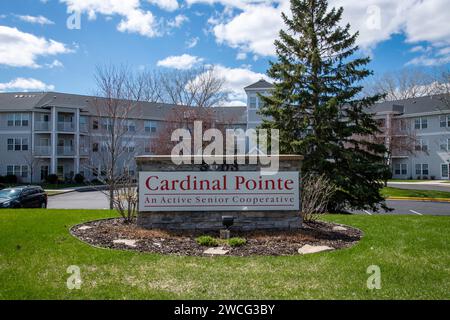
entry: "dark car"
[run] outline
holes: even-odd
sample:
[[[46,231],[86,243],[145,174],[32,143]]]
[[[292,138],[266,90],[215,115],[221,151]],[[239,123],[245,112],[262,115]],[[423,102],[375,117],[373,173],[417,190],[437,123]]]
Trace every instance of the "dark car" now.
[[[43,189],[39,186],[26,186],[22,187],[7,188],[0,191],[0,208],[47,208],[47,195]]]

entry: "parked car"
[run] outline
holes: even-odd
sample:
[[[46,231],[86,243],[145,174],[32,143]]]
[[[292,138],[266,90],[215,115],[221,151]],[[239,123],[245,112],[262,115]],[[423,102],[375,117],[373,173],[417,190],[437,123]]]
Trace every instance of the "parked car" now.
[[[22,187],[7,188],[0,191],[0,208],[47,208],[47,195],[43,189],[39,186],[20,186]]]

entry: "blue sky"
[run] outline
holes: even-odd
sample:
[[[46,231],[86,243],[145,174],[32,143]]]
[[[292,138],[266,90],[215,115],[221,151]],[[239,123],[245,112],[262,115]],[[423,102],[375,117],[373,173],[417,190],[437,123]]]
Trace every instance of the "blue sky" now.
[[[204,63],[215,65],[227,81],[227,89],[234,93],[230,98],[234,104],[244,100],[243,87],[265,76],[269,60],[274,59],[273,41],[282,25],[279,12],[288,11],[289,0],[1,0],[0,5],[0,91],[34,91],[51,90],[74,93],[89,94],[95,90],[94,76],[95,66],[103,63],[126,64],[137,70],[144,68],[183,69]],[[344,5],[344,20],[351,23],[353,30],[359,30],[361,35],[359,41],[363,53],[372,55],[373,60],[370,66],[376,73],[399,70],[404,67],[418,67],[429,70],[450,64],[450,13],[448,0],[404,0],[400,1],[376,0],[361,1],[349,0],[330,0],[330,5]],[[66,27],[68,19],[72,22],[80,21],[80,25],[72,24],[76,29]]]

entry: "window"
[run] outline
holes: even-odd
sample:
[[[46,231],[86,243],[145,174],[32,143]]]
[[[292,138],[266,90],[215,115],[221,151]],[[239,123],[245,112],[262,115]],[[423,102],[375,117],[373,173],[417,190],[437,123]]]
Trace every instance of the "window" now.
[[[415,149],[416,151],[420,151],[427,152],[428,150],[428,141],[423,139],[418,139],[416,142]]]
[[[23,178],[27,178],[28,176],[28,166],[22,166],[21,177]]]
[[[427,118],[423,118],[424,117],[416,119],[415,120],[415,129],[427,129],[428,125],[427,127]]]
[[[108,130],[109,132],[112,128],[112,123],[111,119],[105,118],[104,117],[101,121],[101,125],[103,130]]]
[[[428,175],[429,173],[428,168],[428,164],[422,164],[422,175]]]
[[[135,151],[135,144],[132,142],[124,142],[122,143],[122,147],[124,151],[124,152],[128,152],[131,153]]]
[[[150,145],[146,145],[144,148],[144,152],[147,153],[151,153],[151,149]]]
[[[154,121],[145,121],[144,128],[145,128],[145,132],[154,133],[156,132],[156,122]]]
[[[125,120],[125,130],[130,132],[134,132],[136,131],[136,127],[135,122],[131,120],[127,120],[126,122]]]
[[[92,146],[92,151],[94,152],[98,152],[99,150],[99,144],[97,143],[93,143]]]
[[[416,175],[428,176],[429,172],[428,164],[416,164],[415,167],[416,171]]]
[[[12,139],[14,138],[8,138],[7,141],[7,150],[10,151],[28,151],[28,138],[18,138]]]
[[[397,175],[407,175],[407,165],[406,163],[403,163],[399,164],[395,164],[394,174],[395,173]]]
[[[102,142],[100,145],[100,151],[102,152],[106,152],[108,151],[108,147],[106,142]]]
[[[99,124],[98,120],[93,120],[93,130],[98,130],[99,126]]]
[[[19,176],[23,178],[27,178],[28,176],[28,166],[24,165],[7,165],[7,175],[14,175]]]
[[[444,139],[440,139],[440,150],[442,151],[446,151],[446,152],[450,151],[450,139],[446,138],[442,138]]]
[[[441,128],[450,127],[450,115],[444,115],[440,116],[440,126]]]
[[[249,107],[253,109],[257,108],[257,98],[255,97],[250,97],[249,100]]]
[[[449,179],[449,164],[441,164],[441,177],[445,179]]]
[[[29,124],[29,114],[25,113],[11,113],[7,115],[7,125],[11,127],[14,126],[20,127],[21,126],[28,126]]]

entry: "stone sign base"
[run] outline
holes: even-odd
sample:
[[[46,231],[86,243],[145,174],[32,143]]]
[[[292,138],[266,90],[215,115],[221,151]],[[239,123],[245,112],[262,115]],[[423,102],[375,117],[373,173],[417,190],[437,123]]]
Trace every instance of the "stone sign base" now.
[[[286,211],[265,211],[257,212],[253,211],[225,212],[203,212],[143,212],[139,213],[137,220],[138,225],[144,228],[153,229],[192,230],[216,230],[223,229],[222,220],[222,215],[232,216],[235,218],[233,226],[229,229],[234,230],[240,230],[245,231],[262,229],[267,230],[271,229],[284,230],[296,229],[301,227],[301,219],[298,212]]]
[[[143,228],[179,230],[217,230],[225,228],[222,224],[222,216],[234,216],[234,223],[230,230],[290,230],[300,228],[302,223],[299,210],[291,211],[218,211],[213,209],[210,211],[167,211],[166,212],[156,211],[149,212],[145,211],[139,211],[137,219],[137,224]],[[162,172],[191,171],[195,172],[208,171],[259,171],[261,167],[259,164],[250,164],[246,155],[246,164],[241,164],[231,168],[209,167],[202,165],[175,165],[170,156],[137,156],[136,161],[139,172]],[[279,171],[291,171],[300,172],[301,161],[304,157],[296,155],[279,155]]]

